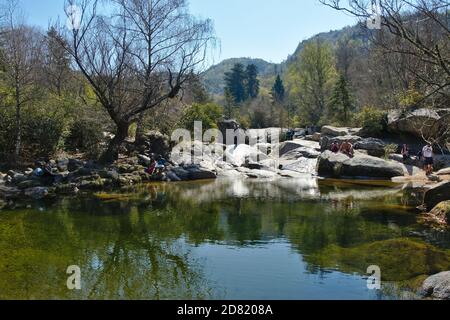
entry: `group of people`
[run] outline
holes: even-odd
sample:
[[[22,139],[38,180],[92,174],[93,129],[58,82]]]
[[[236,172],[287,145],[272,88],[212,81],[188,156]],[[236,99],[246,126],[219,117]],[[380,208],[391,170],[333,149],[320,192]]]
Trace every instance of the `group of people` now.
[[[163,173],[165,171],[167,164],[167,160],[165,160],[162,156],[158,156],[156,159],[154,158],[151,159],[151,162],[149,166],[145,171],[147,173],[151,175]]]
[[[434,153],[432,145],[429,143],[426,144],[418,154],[417,156],[422,159],[423,163],[423,169],[426,173],[427,176],[432,174],[434,170],[433,165],[434,167],[434,159],[433,157]],[[404,144],[402,148],[402,154],[404,162],[406,162],[409,158],[410,157],[410,153],[408,145]]]
[[[351,158],[355,157],[354,156],[354,148],[352,144],[348,141],[344,141],[341,145],[337,142],[333,142],[331,146],[331,151],[334,153],[338,153],[340,152],[346,155]]]
[[[423,168],[427,175],[431,175],[433,173],[434,167],[433,169],[434,161],[433,154],[434,154],[432,145],[428,142],[419,153],[417,158],[421,158],[423,162]],[[331,144],[330,150],[334,153],[342,153],[346,155],[351,158],[355,157],[354,156],[354,147],[349,141],[345,141],[341,144],[335,141]],[[404,163],[410,158],[410,151],[408,145],[404,144],[402,147],[401,154],[402,154]]]

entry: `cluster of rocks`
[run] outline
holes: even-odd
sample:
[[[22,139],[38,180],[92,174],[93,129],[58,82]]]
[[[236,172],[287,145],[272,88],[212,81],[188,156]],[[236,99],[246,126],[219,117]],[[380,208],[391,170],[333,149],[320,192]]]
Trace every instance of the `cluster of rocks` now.
[[[151,160],[144,155],[120,160],[114,164],[106,167],[97,165],[93,162],[74,159],[51,160],[47,167],[49,172],[43,176],[38,176],[32,168],[26,170],[22,172],[13,170],[0,174],[0,208],[13,205],[17,200],[30,199],[37,200],[54,197],[58,195],[70,196],[85,191],[98,191],[133,186],[144,182],[168,180],[191,180],[215,178],[216,174],[207,170],[202,169],[197,165],[174,167],[169,167],[169,172],[152,175],[146,173],[147,162]],[[179,177],[169,176],[170,170],[176,171]]]

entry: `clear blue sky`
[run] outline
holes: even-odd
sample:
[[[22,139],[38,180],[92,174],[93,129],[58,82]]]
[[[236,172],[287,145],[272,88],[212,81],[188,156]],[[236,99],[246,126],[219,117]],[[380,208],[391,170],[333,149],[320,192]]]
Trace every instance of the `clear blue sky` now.
[[[192,13],[203,18],[210,18],[214,21],[216,32],[221,44],[216,53],[214,59],[216,63],[224,59],[235,57],[245,57],[260,58],[273,62],[280,62],[293,53],[299,42],[321,32],[338,29],[356,23],[355,19],[321,5],[317,0],[189,0]],[[49,19],[56,20],[59,14],[63,18],[63,8],[64,0],[20,0],[29,22],[47,28]]]

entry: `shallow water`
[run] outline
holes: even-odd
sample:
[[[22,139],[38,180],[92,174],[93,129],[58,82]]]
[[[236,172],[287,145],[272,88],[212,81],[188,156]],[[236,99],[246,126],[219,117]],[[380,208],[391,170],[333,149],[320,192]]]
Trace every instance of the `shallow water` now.
[[[32,203],[28,208],[0,212],[0,299],[7,299],[314,299],[409,299],[418,297],[413,293],[427,275],[450,269],[450,234],[430,230],[418,224],[415,209],[418,200],[395,185],[355,185],[340,181],[320,181],[306,176],[302,179],[258,180],[225,180],[172,184],[152,184],[118,194],[98,194],[60,200],[52,203]],[[368,290],[366,270],[371,264],[381,267],[382,290]],[[77,264],[81,269],[81,291],[68,291],[66,268]]]

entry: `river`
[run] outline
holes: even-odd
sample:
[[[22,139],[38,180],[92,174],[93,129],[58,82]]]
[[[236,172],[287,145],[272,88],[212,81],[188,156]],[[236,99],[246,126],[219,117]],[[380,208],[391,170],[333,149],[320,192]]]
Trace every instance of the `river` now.
[[[209,181],[145,185],[118,193],[87,194],[79,197],[31,203],[25,208],[0,211],[0,299],[333,299],[414,299],[418,288],[427,275],[450,269],[450,233],[434,231],[419,224],[415,208],[420,201],[400,186],[388,183],[354,184],[341,181],[318,180],[306,175],[297,179],[254,180],[224,179]],[[66,269],[73,264],[81,269],[81,290],[68,290]],[[367,268],[373,265],[379,266],[381,273],[381,286],[380,290],[368,288]]]

